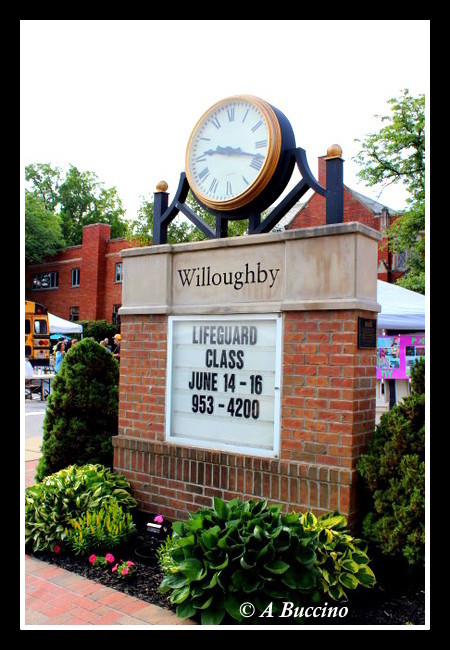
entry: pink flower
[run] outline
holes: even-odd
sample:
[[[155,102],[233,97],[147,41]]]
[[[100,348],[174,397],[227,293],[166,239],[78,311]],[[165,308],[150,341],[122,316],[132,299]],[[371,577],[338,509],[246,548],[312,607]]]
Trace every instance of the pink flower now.
[[[89,558],[89,563],[94,564],[95,561],[97,556],[94,554],[92,554]]]
[[[128,567],[124,567],[122,570],[122,575],[127,575],[129,573],[129,569]]]
[[[116,572],[118,567],[118,563],[117,562],[113,568],[112,566],[112,572]]]
[[[159,514],[154,517],[154,522],[160,524],[162,524],[164,520],[163,516],[160,514]]]
[[[127,563],[126,563],[128,567],[136,565],[135,564],[135,563],[131,561],[127,561]]]
[[[53,548],[53,552],[57,554],[59,553],[61,549],[60,550],[60,546],[56,545]]]
[[[105,560],[109,563],[113,563],[114,561],[114,556],[112,554],[108,553],[105,556]]]

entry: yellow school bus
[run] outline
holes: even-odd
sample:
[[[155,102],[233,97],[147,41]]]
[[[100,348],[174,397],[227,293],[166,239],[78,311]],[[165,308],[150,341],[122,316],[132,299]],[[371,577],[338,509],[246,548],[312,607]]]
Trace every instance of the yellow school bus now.
[[[33,366],[48,366],[50,361],[50,356],[51,346],[49,320],[47,308],[41,304],[25,300],[25,356]]]

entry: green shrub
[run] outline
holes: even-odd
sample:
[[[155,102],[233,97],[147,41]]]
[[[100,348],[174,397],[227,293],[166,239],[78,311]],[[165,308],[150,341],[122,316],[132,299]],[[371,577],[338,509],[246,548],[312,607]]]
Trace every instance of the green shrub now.
[[[111,437],[118,434],[118,386],[119,370],[118,363],[108,351],[93,340],[86,337],[67,352],[60,369],[53,382],[52,392],[48,398],[47,407],[43,425],[43,443],[41,448],[42,454],[36,469],[37,480],[73,464],[97,463],[112,467],[113,453]]]
[[[124,476],[113,473],[110,469],[100,465],[86,465],[82,467],[71,466],[49,476],[25,490],[25,543],[34,551],[50,550],[65,541],[67,537],[66,529],[70,524],[71,520],[80,517],[89,510],[99,509],[113,498],[126,510],[136,507],[137,503],[129,492],[129,482]]]
[[[369,561],[361,542],[344,532],[346,521],[342,515],[328,515],[318,519],[311,513],[282,513],[279,505],[267,505],[267,501],[244,501],[234,499],[227,503],[215,497],[213,508],[204,508],[191,515],[187,521],[173,523],[173,535],[159,548],[158,559],[165,576],[160,586],[161,593],[170,593],[170,602],[177,605],[177,615],[182,619],[200,613],[202,624],[220,624],[227,616],[233,621],[244,621],[239,605],[250,600],[255,607],[256,618],[272,604],[272,615],[280,614],[285,601],[292,602],[294,607],[320,602],[324,595],[336,600],[346,597],[346,589],[353,589],[360,584],[367,587],[375,582],[375,577],[367,565]]]
[[[78,555],[86,555],[94,551],[100,553],[115,549],[127,540],[136,530],[132,516],[129,512],[125,512],[116,498],[112,497],[101,506],[93,510],[88,510],[80,516],[70,520],[70,526],[65,529],[68,546]]]
[[[424,360],[416,364],[412,374],[412,394],[383,415],[369,444],[367,452],[358,463],[357,468],[364,481],[370,497],[370,502],[363,520],[363,535],[372,542],[387,556],[406,559],[409,565],[424,566],[425,520],[425,427]]]
[[[96,320],[78,321],[83,327],[83,331],[84,337],[90,337],[97,341],[103,340],[104,338],[108,338],[112,344],[112,342],[114,335],[119,333],[119,328],[114,323],[108,323],[105,319],[101,320]]]

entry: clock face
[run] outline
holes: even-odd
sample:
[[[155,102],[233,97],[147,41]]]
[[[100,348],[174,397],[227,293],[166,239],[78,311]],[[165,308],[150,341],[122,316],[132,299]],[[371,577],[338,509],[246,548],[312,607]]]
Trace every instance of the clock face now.
[[[195,195],[207,206],[217,210],[233,210],[249,203],[264,189],[274,173],[279,159],[281,147],[281,133],[278,120],[272,108],[267,102],[253,96],[241,95],[222,100],[209,109],[199,120],[190,138],[186,155],[186,172],[189,183]]]

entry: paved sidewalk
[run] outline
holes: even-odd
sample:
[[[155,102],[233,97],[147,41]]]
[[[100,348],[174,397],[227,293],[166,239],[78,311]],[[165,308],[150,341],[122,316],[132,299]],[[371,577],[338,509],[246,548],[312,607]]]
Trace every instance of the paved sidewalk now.
[[[73,626],[112,625],[168,626],[193,625],[193,621],[180,621],[175,614],[170,611],[137,599],[121,592],[88,580],[76,574],[26,555],[25,560],[25,625],[30,626],[39,625],[54,626],[69,625]]]
[[[25,559],[25,597],[24,620],[25,629],[31,626],[160,626],[171,626],[191,626],[197,624],[190,620],[181,621],[173,612],[137,599],[133,597],[95,582],[51,564],[42,561],[26,554]],[[38,458],[25,462],[25,486],[33,484]]]

